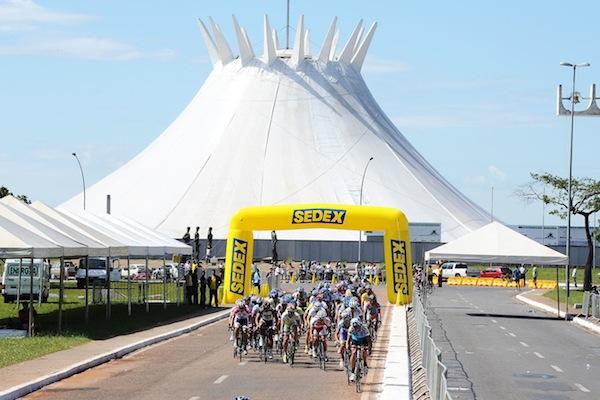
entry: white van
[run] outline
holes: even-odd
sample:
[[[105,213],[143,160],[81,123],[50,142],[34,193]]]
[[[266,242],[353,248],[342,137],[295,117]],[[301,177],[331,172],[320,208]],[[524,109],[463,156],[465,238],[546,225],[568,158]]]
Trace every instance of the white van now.
[[[20,291],[20,299],[27,299],[32,298],[38,300],[41,292],[41,301],[46,302],[48,298],[50,289],[50,265],[46,260],[40,259],[34,259],[33,268],[33,289],[32,296],[30,296],[30,271],[31,259],[6,259],[4,266],[4,270],[2,278],[3,289],[2,293],[5,303],[11,302],[17,299],[19,284],[19,266],[21,266]]]

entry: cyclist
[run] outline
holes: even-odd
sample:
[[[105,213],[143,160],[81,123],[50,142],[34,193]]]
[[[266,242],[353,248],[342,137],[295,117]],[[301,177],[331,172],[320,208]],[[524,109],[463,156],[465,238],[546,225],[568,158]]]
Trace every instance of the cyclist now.
[[[287,354],[289,338],[291,334],[295,343],[299,342],[298,341],[299,331],[302,321],[300,315],[296,312],[296,308],[294,302],[288,304],[286,311],[282,314],[280,322],[280,330],[283,335],[283,362],[286,363],[288,362],[287,358]]]
[[[325,338],[328,334],[331,323],[330,319],[327,317],[327,313],[324,309],[320,309],[315,316],[311,319],[310,324],[311,337],[312,349],[312,357],[316,359],[317,355],[316,350],[318,345],[318,341],[322,341],[324,345],[323,349],[325,353],[323,354],[325,361],[328,361],[328,358],[326,354],[327,350],[327,343]]]
[[[351,349],[350,366],[352,371],[349,379],[353,382],[356,378],[355,374],[356,354],[358,346],[363,346],[363,355],[365,374],[366,375],[368,371],[367,359],[368,353],[368,349],[371,344],[371,338],[368,330],[362,323],[359,318],[353,318],[351,321],[351,325],[348,331],[348,335],[346,343],[346,347]]]
[[[251,313],[251,311],[246,304],[245,301],[240,299],[241,300],[236,301],[236,306],[232,309],[230,313],[229,324],[229,329],[234,329],[234,337],[237,338],[239,334],[241,328],[248,325],[249,320]],[[244,355],[247,355],[247,350],[244,345]],[[242,328],[242,335],[245,334]],[[234,342],[234,346],[238,345]]]
[[[374,324],[374,330],[377,331],[379,324],[381,316],[381,310],[380,305],[377,301],[376,297],[374,295],[370,295],[367,302],[364,307],[364,319],[367,323],[367,327],[370,324]]]
[[[336,331],[336,339],[339,344],[339,353],[341,357],[339,364],[340,368],[344,368],[344,353],[346,350],[346,343],[348,335],[348,331],[351,325],[351,319],[350,312],[346,310],[341,312],[340,317],[337,324]]]
[[[272,307],[273,299],[266,299],[263,305],[259,309],[256,314],[255,319],[255,323],[257,328],[257,332],[262,336],[264,342],[260,345],[265,346],[269,359],[273,358],[272,352],[273,344],[272,328],[274,327],[275,317],[275,313]]]

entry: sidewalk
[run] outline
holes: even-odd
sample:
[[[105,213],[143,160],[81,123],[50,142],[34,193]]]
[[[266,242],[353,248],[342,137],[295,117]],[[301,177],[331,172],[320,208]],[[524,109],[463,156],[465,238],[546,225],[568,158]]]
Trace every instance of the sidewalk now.
[[[532,290],[522,292],[516,295],[517,300],[521,301],[546,312],[557,316],[557,302],[542,295],[548,290],[540,289],[534,289]],[[576,316],[580,313],[580,310],[570,306],[568,309],[568,314],[574,315],[572,322],[581,326],[600,335],[600,322]],[[565,304],[561,302],[560,317],[564,318],[565,316],[564,310]]]
[[[0,369],[0,400],[17,398],[52,383],[127,354],[142,348],[189,332],[227,317],[230,309],[226,309],[169,324],[141,331],[104,340],[95,341],[13,365]]]

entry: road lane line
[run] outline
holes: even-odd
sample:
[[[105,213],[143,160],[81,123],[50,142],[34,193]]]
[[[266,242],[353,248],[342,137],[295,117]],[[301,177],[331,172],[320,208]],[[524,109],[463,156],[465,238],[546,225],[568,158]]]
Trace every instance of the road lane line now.
[[[497,323],[497,320],[493,319],[490,320],[494,323]]]
[[[241,362],[237,365],[243,366],[247,364],[249,362],[247,361],[243,361]]]
[[[505,330],[507,329],[503,326],[500,326],[500,329]]]
[[[520,342],[520,344],[524,347],[529,347],[529,345],[528,344],[524,342]]]
[[[516,336],[514,333],[510,332],[508,332],[508,336],[509,335],[513,337],[517,337]]]
[[[582,385],[578,383],[574,383],[574,384],[579,390],[583,392],[588,393],[591,391]]]
[[[542,355],[538,352],[534,352],[534,356],[535,354],[538,358],[543,359],[544,359],[544,356]]]
[[[218,378],[218,379],[214,381],[214,384],[218,384],[222,383],[226,378],[227,380],[228,375],[222,375],[222,376]]]
[[[555,371],[563,373],[561,372],[564,372],[561,368],[555,365],[551,365],[551,366]]]
[[[199,400],[202,398],[198,396],[194,396],[189,399],[190,400]]]

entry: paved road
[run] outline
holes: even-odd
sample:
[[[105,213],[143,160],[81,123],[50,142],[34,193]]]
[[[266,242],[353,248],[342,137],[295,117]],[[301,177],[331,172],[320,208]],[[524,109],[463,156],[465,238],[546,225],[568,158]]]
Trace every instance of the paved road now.
[[[180,399],[184,400],[215,399],[232,399],[238,395],[248,395],[254,400],[323,398],[366,399],[380,391],[387,341],[383,339],[379,340],[374,349],[370,371],[361,394],[356,394],[354,386],[347,386],[345,375],[337,366],[339,360],[332,350],[328,352],[330,359],[327,371],[322,371],[303,351],[293,368],[278,361],[266,363],[260,362],[251,349],[248,356],[242,363],[232,357],[232,346],[228,339],[225,321],[204,328],[174,340],[146,349],[52,385],[25,398],[28,399],[66,399],[70,400],[121,399]],[[384,318],[387,322],[388,307],[384,307]]]
[[[516,292],[510,289],[483,287],[446,287],[437,290],[430,300],[429,317],[435,341],[443,349],[442,360],[448,367],[449,386],[454,400],[468,399],[537,400],[600,399],[600,336],[536,310],[513,298]]]

